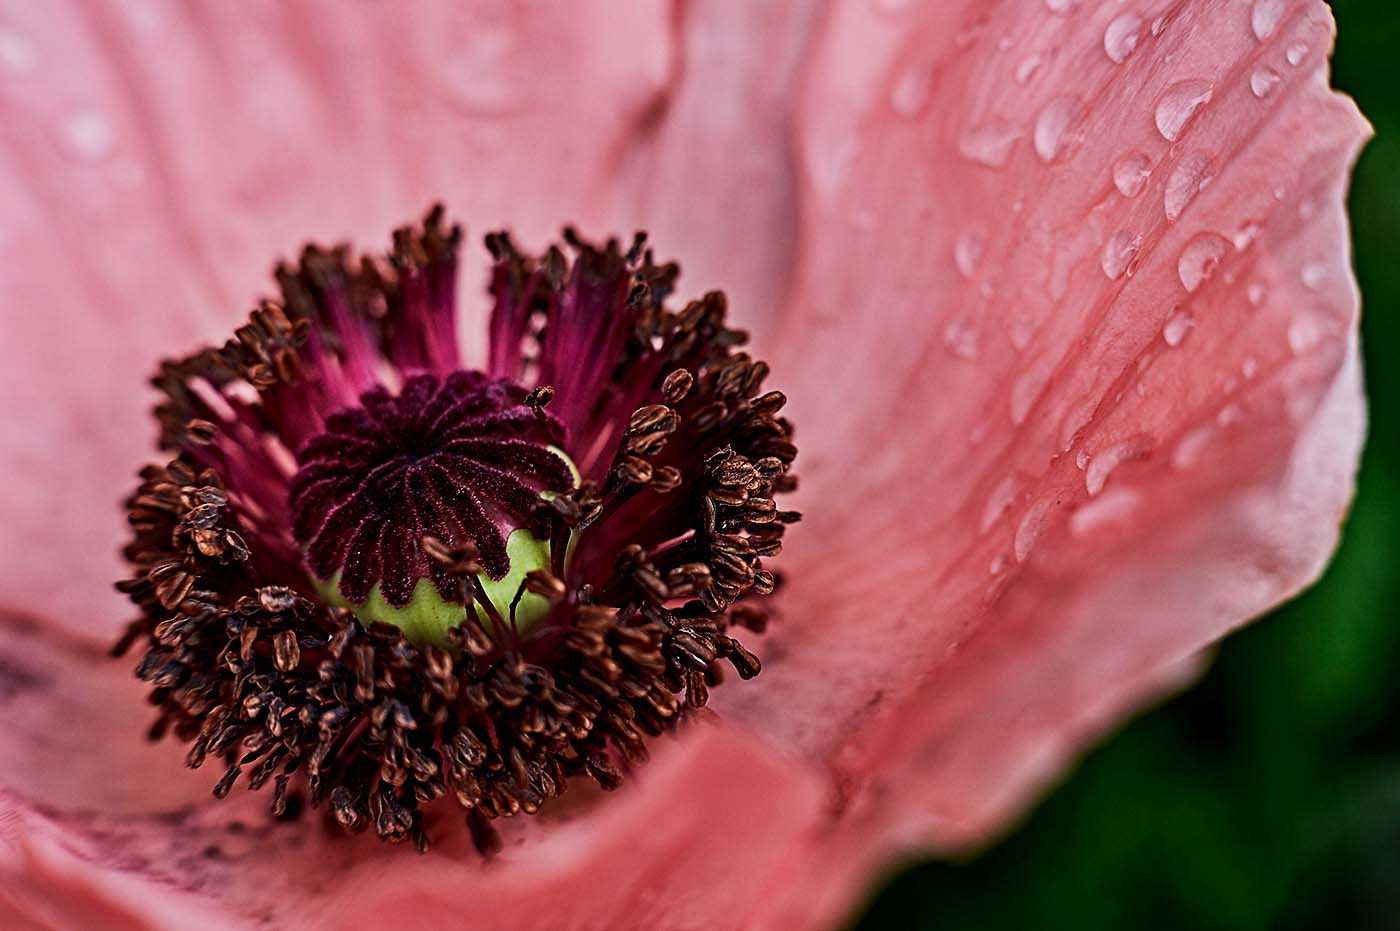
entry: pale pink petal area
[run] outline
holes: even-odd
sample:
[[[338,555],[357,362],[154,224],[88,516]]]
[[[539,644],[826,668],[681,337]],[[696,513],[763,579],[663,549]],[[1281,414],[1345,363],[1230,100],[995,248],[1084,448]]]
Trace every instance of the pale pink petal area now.
[[[778,307],[789,283],[798,230],[798,189],[793,132],[795,85],[820,22],[821,6],[811,1],[748,4],[706,0],[675,5],[680,42],[673,84],[631,142],[619,181],[614,225],[623,230],[637,225],[648,230],[660,251],[679,250],[685,293],[724,289],[738,318],[761,334],[778,318]]]
[[[45,815],[13,797],[0,796],[0,889],[15,887],[20,908],[42,909],[51,890],[77,893],[82,907],[96,910],[99,902],[137,927],[176,928],[197,902],[212,925],[266,922],[278,927],[345,929],[390,925],[408,930],[463,926],[483,929],[532,927],[617,928],[746,926],[767,909],[769,889],[786,864],[800,862],[823,792],[813,773],[781,761],[737,731],[700,725],[679,740],[664,741],[654,761],[608,805],[576,806],[548,820],[507,826],[504,850],[486,865],[452,825],[434,825],[444,842],[424,858],[364,836],[353,841],[299,824],[273,824],[248,796],[222,805],[142,817],[73,812]]]
[[[0,409],[10,429],[2,449],[5,579],[0,606],[46,618],[99,641],[112,637],[123,615],[109,583],[118,576],[119,503],[152,448],[151,398],[139,390],[158,359],[225,336],[269,287],[271,261],[312,237],[382,248],[389,230],[440,198],[472,226],[472,237],[507,224],[530,243],[555,233],[563,222],[596,219],[613,195],[608,182],[630,130],[651,108],[671,72],[671,26],[665,3],[573,2],[546,15],[512,2],[432,3],[407,11],[390,4],[308,3],[15,3],[0,5],[0,25],[11,51],[0,65],[0,237],[7,259],[0,267],[7,310],[4,340],[17,347],[0,374]],[[467,316],[475,357],[484,354],[480,321]],[[466,273],[485,276],[480,250],[471,249]]]
[[[1119,5],[1067,5],[1062,15],[1036,4],[905,5],[884,17],[855,2],[838,8],[804,98],[804,234],[794,303],[773,364],[785,377],[803,456],[805,524],[785,554],[790,582],[760,690],[719,696],[720,706],[781,743],[836,762],[842,828],[787,902],[797,915],[833,917],[854,891],[830,878],[862,848],[875,860],[895,849],[964,848],[1003,826],[1085,741],[1184,675],[1203,646],[1311,582],[1334,548],[1365,427],[1356,351],[1357,295],[1350,271],[1343,200],[1348,169],[1368,129],[1351,104],[1327,90],[1326,61],[1334,27],[1322,2],[1259,5],[1202,2],[1152,5],[1125,25]]]
[[[0,786],[48,809],[91,809],[116,814],[157,812],[208,800],[210,787],[208,776],[183,767],[184,748],[172,741],[153,743],[143,739],[153,717],[146,709],[145,690],[125,662],[114,662],[101,649],[51,626],[0,616],[0,748]]]

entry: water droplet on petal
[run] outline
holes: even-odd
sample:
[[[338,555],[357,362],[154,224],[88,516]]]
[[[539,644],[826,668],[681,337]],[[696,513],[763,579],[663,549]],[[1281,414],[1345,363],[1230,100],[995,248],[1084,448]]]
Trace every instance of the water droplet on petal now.
[[[1202,233],[1193,238],[1182,251],[1178,261],[1178,272],[1181,283],[1189,293],[1194,292],[1211,276],[1228,249],[1228,243],[1219,235],[1212,233]]]
[[[1251,27],[1256,38],[1262,41],[1271,35],[1286,10],[1289,0],[1256,0],[1251,13]]]
[[[1175,347],[1181,344],[1195,323],[1193,315],[1187,310],[1183,308],[1175,311],[1163,325],[1162,333],[1164,341],[1169,347]]]
[[[1092,456],[1085,471],[1085,487],[1090,496],[1095,496],[1102,490],[1112,472],[1123,462],[1144,457],[1148,451],[1140,441],[1125,441],[1110,446]]]
[[[1317,313],[1304,311],[1296,315],[1290,323],[1287,333],[1288,346],[1296,354],[1302,354],[1318,345],[1322,340],[1326,332],[1322,321]]]
[[[1136,196],[1141,190],[1150,176],[1152,168],[1151,159],[1144,152],[1133,152],[1120,158],[1113,167],[1113,178],[1115,186],[1121,195],[1130,198]]]
[[[38,56],[31,42],[23,36],[6,32],[0,32],[0,65],[15,73],[26,73],[32,71],[37,64]]]
[[[1081,0],[1044,0],[1045,5],[1051,12],[1062,15],[1066,15],[1074,10],[1079,4]]]
[[[90,111],[83,111],[71,115],[66,121],[63,128],[65,140],[70,151],[81,158],[96,160],[102,158],[111,152],[114,142],[113,130],[107,120],[100,114]]]
[[[1036,321],[1030,316],[1023,312],[1013,314],[1008,324],[1008,336],[1013,346],[1017,351],[1024,350],[1031,340],[1036,330]]]
[[[1316,290],[1327,277],[1326,266],[1320,262],[1313,261],[1304,264],[1300,273],[1301,282],[1310,290]]]
[[[982,512],[980,523],[980,530],[985,533],[1000,517],[1012,503],[1020,491],[1021,484],[1014,475],[1008,475],[1000,481],[990,494]]]
[[[1085,536],[1103,527],[1124,522],[1135,514],[1141,504],[1141,496],[1138,492],[1124,488],[1115,488],[1093,501],[1087,502],[1075,510],[1069,520],[1069,527],[1072,534],[1080,537]]]
[[[1037,54],[1031,54],[1022,60],[1017,66],[1013,74],[1016,83],[1023,85],[1027,83],[1041,65],[1041,57]]]
[[[845,183],[858,153],[858,142],[853,136],[843,138],[833,144],[817,147],[814,151],[812,163],[812,179],[817,190],[826,197],[834,197]]]
[[[1209,82],[1201,80],[1187,80],[1176,83],[1166,89],[1158,103],[1154,115],[1156,128],[1167,142],[1175,142],[1198,109],[1211,99],[1213,88]]]
[[[1104,246],[1101,256],[1101,267],[1105,275],[1111,280],[1115,280],[1123,276],[1140,249],[1143,236],[1124,230],[1120,230],[1111,236]]]
[[[1114,63],[1122,63],[1133,53],[1139,42],[1143,18],[1135,13],[1129,12],[1120,15],[1111,21],[1106,28],[1103,39],[1104,51]]]
[[[973,361],[978,358],[980,351],[980,334],[973,324],[967,321],[952,321],[943,330],[943,342],[949,353],[958,358],[968,361]]]
[[[1292,45],[1286,50],[1285,57],[1288,63],[1293,66],[1299,65],[1304,60],[1309,50],[1309,46],[1305,43],[1299,42]]]
[[[1067,96],[1061,96],[1050,102],[1041,112],[1035,124],[1033,135],[1033,143],[1037,156],[1044,162],[1048,163],[1055,160],[1065,149],[1069,140],[1069,129],[1082,118],[1083,106],[1077,99]]]
[[[1016,128],[1008,123],[998,121],[965,130],[958,138],[958,151],[964,158],[985,166],[997,168],[1005,166],[1010,156],[1011,150],[1021,134]]]
[[[1246,221],[1231,238],[1237,250],[1244,251],[1257,239],[1262,230],[1260,225],[1252,221]]]
[[[1191,468],[1199,461],[1201,456],[1215,435],[1215,427],[1208,424],[1193,429],[1186,433],[1177,444],[1173,451],[1171,458],[1171,465],[1178,470],[1185,470]]]
[[[1048,500],[1038,502],[1029,509],[1018,526],[1014,536],[1013,549],[1017,562],[1023,562],[1029,555],[1047,522],[1052,502]]]
[[[907,68],[894,83],[891,93],[891,106],[896,113],[907,118],[914,118],[922,114],[930,100],[933,77],[933,70],[926,65]]]
[[[957,269],[965,278],[971,278],[976,272],[981,260],[984,249],[984,242],[981,236],[971,233],[960,234],[954,244],[954,258]]]
[[[447,89],[464,109],[475,114],[499,114],[513,109],[522,102],[524,88],[516,79],[512,66],[517,50],[516,38],[510,29],[502,27],[488,27],[474,30],[465,42],[442,62],[441,73]]]
[[[1018,425],[1024,422],[1035,402],[1041,396],[1048,384],[1052,370],[1051,365],[1043,361],[1020,376],[1013,385],[1010,398],[1010,412],[1013,423]]]
[[[1255,69],[1250,78],[1250,88],[1255,97],[1261,99],[1266,97],[1280,81],[1280,75],[1273,69],[1264,64]]]
[[[1085,470],[1092,458],[1085,450],[1081,450],[1076,453],[1075,463],[1078,469],[1082,471]]]
[[[1194,153],[1182,159],[1173,170],[1164,188],[1163,201],[1165,214],[1170,221],[1176,221],[1195,197],[1208,186],[1215,175],[1215,167],[1213,159],[1204,153]]]

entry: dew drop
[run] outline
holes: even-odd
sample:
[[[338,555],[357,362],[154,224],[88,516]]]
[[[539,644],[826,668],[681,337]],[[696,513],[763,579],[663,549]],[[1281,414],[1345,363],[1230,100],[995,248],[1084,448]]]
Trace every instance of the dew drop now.
[[[958,358],[968,361],[974,361],[978,358],[980,351],[980,335],[977,329],[968,321],[955,321],[950,323],[943,329],[943,339],[944,345],[948,352]]]
[[[963,233],[956,238],[953,253],[956,267],[962,276],[970,279],[976,272],[984,252],[984,240],[978,235],[971,233]]]
[[[1312,312],[1302,312],[1295,316],[1288,326],[1287,337],[1288,344],[1293,353],[1300,355],[1317,346],[1322,340],[1325,334],[1324,327],[1317,314]]]
[[[1036,122],[1033,133],[1033,145],[1036,153],[1043,163],[1053,162],[1067,147],[1069,130],[1083,115],[1083,105],[1073,97],[1061,96],[1050,102],[1041,112]]]
[[[1256,241],[1262,230],[1260,225],[1252,221],[1248,221],[1241,226],[1231,238],[1236,250],[1243,251]]]
[[[1178,272],[1181,283],[1188,293],[1194,293],[1210,277],[1228,250],[1228,242],[1218,235],[1213,233],[1202,233],[1193,238],[1182,251],[1178,261]]]
[[[1304,286],[1311,290],[1316,290],[1327,277],[1326,267],[1322,262],[1305,262],[1300,272],[1300,279]]]
[[[1187,310],[1183,308],[1175,311],[1163,325],[1162,334],[1164,342],[1171,347],[1179,346],[1185,339],[1190,330],[1195,326],[1194,316]]]
[[[1111,236],[1104,246],[1101,255],[1101,267],[1104,274],[1111,280],[1115,280],[1123,276],[1136,256],[1141,246],[1142,236],[1125,230],[1120,230]]]
[[[1166,216],[1169,221],[1176,221],[1195,197],[1208,186],[1215,175],[1215,167],[1213,159],[1204,153],[1194,153],[1182,159],[1173,170],[1164,188],[1163,203]]]
[[[1090,398],[1081,403],[1067,413],[1061,423],[1060,432],[1060,448],[1062,452],[1068,452],[1080,439],[1084,428],[1089,422],[1098,406],[1098,399]]]
[[[1169,142],[1174,142],[1199,108],[1211,99],[1213,89],[1211,83],[1201,80],[1187,80],[1176,83],[1166,89],[1158,103],[1155,112],[1155,125],[1162,137]]]
[[[1208,424],[1194,428],[1185,434],[1174,448],[1171,458],[1171,465],[1178,470],[1188,470],[1198,463],[1202,455],[1214,437],[1216,430],[1214,426]]]
[[[1072,12],[1079,4],[1081,0],[1044,0],[1045,6],[1052,12],[1061,15],[1066,15]]]
[[[1013,539],[1013,551],[1017,562],[1023,562],[1029,555],[1047,522],[1052,503],[1047,500],[1036,503],[1028,510],[1018,526]]]
[[[1018,351],[1024,350],[1031,340],[1036,330],[1036,321],[1029,315],[1023,312],[1013,314],[1008,324],[1008,336],[1013,347]]]
[[[1149,156],[1141,152],[1133,152],[1120,158],[1115,164],[1113,170],[1113,178],[1116,189],[1125,197],[1135,197],[1143,188],[1151,174],[1152,166]]]
[[[1112,61],[1121,64],[1133,53],[1139,42],[1143,20],[1139,15],[1129,12],[1120,15],[1111,21],[1106,28],[1103,39],[1104,50]]]
[[[1031,54],[1019,62],[1012,75],[1017,83],[1023,85],[1027,83],[1041,65],[1041,57],[1037,54]]]
[[[1256,0],[1251,13],[1251,28],[1256,38],[1261,41],[1271,35],[1286,10],[1289,0]]]
[[[1085,470],[1091,460],[1091,456],[1086,451],[1082,450],[1077,452],[1075,461],[1077,468],[1081,471]]]
[[[1121,523],[1132,517],[1141,505],[1141,494],[1130,489],[1120,488],[1110,490],[1096,500],[1083,504],[1070,516],[1069,527],[1072,534],[1079,537],[1085,536],[1103,527]]]
[[[1309,46],[1305,43],[1299,42],[1289,46],[1285,53],[1285,57],[1288,63],[1293,66],[1299,65],[1304,59],[1309,51]]]
[[[1013,502],[1021,489],[1020,483],[1014,475],[1008,475],[1000,481],[990,494],[983,510],[980,521],[980,528],[985,534]]]
[[[1280,81],[1280,75],[1273,69],[1264,64],[1255,69],[1250,78],[1250,88],[1256,98],[1263,99],[1269,94]]]
[[[31,71],[37,66],[38,56],[31,42],[23,36],[6,32],[0,32],[0,64],[14,73],[26,73]]]
[[[517,54],[517,43],[514,34],[508,28],[494,27],[474,30],[467,41],[442,63],[441,73],[447,89],[464,109],[475,114],[497,114],[514,109],[522,101],[524,87],[516,80],[512,67]]]
[[[1113,445],[1092,456],[1085,470],[1085,486],[1089,496],[1096,496],[1102,491],[1112,472],[1123,462],[1144,457],[1148,452],[1140,442],[1132,441],[1124,441]]]
[[[858,143],[854,137],[846,137],[830,145],[815,148],[812,163],[812,179],[817,190],[827,197],[834,197],[845,183],[858,153]]]
[[[91,111],[83,111],[71,115],[66,121],[63,128],[65,140],[72,153],[82,158],[95,160],[103,158],[112,150],[114,139],[111,126],[103,116]]]
[[[1018,425],[1024,422],[1034,404],[1047,387],[1051,373],[1051,367],[1044,362],[1021,375],[1013,384],[1010,399],[1010,412],[1013,423]]]
[[[958,151],[961,156],[973,162],[989,167],[997,168],[1004,167],[1009,159],[1011,150],[1021,134],[1015,127],[1007,123],[998,121],[965,130],[958,138]]]
[[[907,118],[915,118],[922,114],[929,103],[933,79],[933,70],[927,66],[915,66],[905,70],[894,83],[891,93],[891,106],[895,113]]]

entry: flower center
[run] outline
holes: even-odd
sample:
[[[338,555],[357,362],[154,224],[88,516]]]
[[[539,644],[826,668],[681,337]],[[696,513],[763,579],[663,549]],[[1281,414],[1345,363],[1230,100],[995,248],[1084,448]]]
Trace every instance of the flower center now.
[[[767,565],[800,515],[776,504],[794,486],[792,430],[780,391],[763,389],[769,366],[739,349],[747,335],[729,326],[721,292],[673,305],[678,265],[655,262],[644,236],[593,244],[570,230],[542,255],[521,252],[504,232],[487,235],[491,310],[481,371],[467,371],[457,339],[455,284],[462,233],[435,207],[420,226],[398,229],[387,255],[307,245],[297,262],[278,266],[279,301],[262,301],[230,340],[160,364],[160,442],[175,458],[143,469],[129,505],[128,576],[118,586],[140,610],[116,652],[139,645],[137,670],[160,713],[151,733],[189,742],[188,766],[223,765],[213,793],[223,798],[241,778],[252,790],[271,783],[274,815],[324,805],[345,828],[428,848],[426,808],[448,798],[463,810],[477,847],[490,850],[494,820],[534,812],[578,778],[610,789],[646,758],[648,740],[683,724],[729,673],[752,679],[762,664],[738,637],[765,629],[763,602],[779,581]]]
[[[447,631],[466,617],[461,578],[425,553],[422,540],[431,536],[450,546],[472,545],[483,570],[477,577],[490,606],[478,607],[479,620],[501,617],[523,632],[548,613],[549,602],[522,589],[528,572],[552,567],[546,497],[572,488],[576,481],[572,463],[559,449],[564,428],[540,406],[528,404],[526,390],[505,379],[492,379],[482,373],[458,371],[441,380],[431,374],[411,377],[396,397],[380,387],[361,395],[361,406],[329,416],[325,431],[305,444],[289,491],[294,536],[325,597],[350,607],[362,621],[392,623],[417,643],[445,645]]]

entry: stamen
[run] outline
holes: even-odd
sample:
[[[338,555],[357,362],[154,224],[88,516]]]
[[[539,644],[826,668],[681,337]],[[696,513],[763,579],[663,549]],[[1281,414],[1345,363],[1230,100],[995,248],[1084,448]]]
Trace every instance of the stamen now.
[[[519,252],[504,232],[487,236],[494,303],[486,371],[463,371],[455,340],[453,284],[460,233],[434,208],[420,229],[398,231],[388,259],[355,258],[347,248],[306,248],[298,265],[278,269],[283,301],[263,303],[230,343],[160,367],[161,433],[175,460],[145,470],[130,502],[132,577],[118,585],[141,610],[117,650],[143,645],[137,669],[160,713],[151,733],[189,742],[188,765],[221,761],[215,794],[272,783],[271,810],[282,818],[325,803],[341,825],[427,849],[422,809],[447,796],[463,808],[478,849],[495,850],[494,818],[535,811],[581,775],[610,790],[647,755],[646,743],[705,705],[726,664],[746,680],[761,671],[758,658],[731,635],[737,626],[761,633],[769,617],[754,601],[778,583],[762,560],[777,554],[795,512],[779,510],[774,497],[793,488],[791,425],[779,415],[785,397],[762,389],[768,366],[736,350],[746,336],[725,326],[725,297],[713,292],[675,312],[665,307],[679,270],[654,262],[643,237],[595,246],[566,230],[565,245],[537,257]]]

